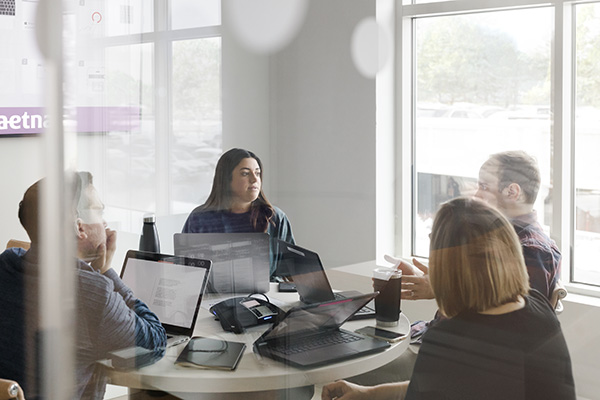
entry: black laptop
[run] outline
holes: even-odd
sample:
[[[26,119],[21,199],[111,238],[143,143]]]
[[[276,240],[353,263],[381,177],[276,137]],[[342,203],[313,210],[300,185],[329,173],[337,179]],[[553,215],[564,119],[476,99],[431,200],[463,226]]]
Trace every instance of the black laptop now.
[[[318,254],[302,247],[280,240],[278,240],[280,263],[292,279],[295,285],[301,301],[306,304],[318,303],[355,296],[362,293],[355,291],[333,292],[332,288],[326,274]],[[369,304],[361,308],[351,319],[356,319],[375,318],[374,302],[370,302]]]
[[[207,285],[211,264],[209,260],[129,250],[126,255],[125,261],[121,271],[121,279],[133,292],[136,297],[144,302],[158,317],[167,334],[167,346],[172,346],[187,341],[193,334],[194,329],[203,294]]]
[[[376,339],[341,329],[340,326],[349,319],[352,315],[376,296],[377,292],[344,299],[292,308],[254,343],[254,351],[259,354],[297,367],[306,368],[334,363],[384,350],[391,345],[385,341]]]

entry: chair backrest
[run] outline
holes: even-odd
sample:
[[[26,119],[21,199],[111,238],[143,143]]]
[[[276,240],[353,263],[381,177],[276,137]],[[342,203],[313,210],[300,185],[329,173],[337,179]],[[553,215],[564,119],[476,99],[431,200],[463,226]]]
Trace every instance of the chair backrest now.
[[[30,242],[23,241],[12,239],[10,239],[7,244],[6,247],[7,249],[10,248],[16,247],[21,248],[28,250],[30,247]]]
[[[564,307],[561,301],[563,299],[567,296],[568,293],[561,280],[559,279],[556,283],[555,287],[551,295],[550,301],[554,308],[556,313],[559,314],[563,311]]]

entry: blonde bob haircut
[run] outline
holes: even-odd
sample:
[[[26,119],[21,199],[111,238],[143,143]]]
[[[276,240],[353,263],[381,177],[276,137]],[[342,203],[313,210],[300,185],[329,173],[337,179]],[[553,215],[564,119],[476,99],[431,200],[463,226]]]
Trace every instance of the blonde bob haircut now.
[[[465,311],[481,312],[517,300],[529,291],[528,275],[522,254],[521,246],[513,227],[501,213],[477,198],[457,198],[443,204],[436,215],[432,229],[430,249],[430,281],[440,311],[449,318]]]

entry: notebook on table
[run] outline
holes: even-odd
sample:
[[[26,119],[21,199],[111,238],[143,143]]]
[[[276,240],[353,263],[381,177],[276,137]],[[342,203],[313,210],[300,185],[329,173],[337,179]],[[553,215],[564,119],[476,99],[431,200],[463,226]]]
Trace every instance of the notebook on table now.
[[[318,254],[302,247],[280,240],[278,240],[280,256],[280,261],[285,267],[289,273],[295,285],[301,301],[307,304],[319,303],[336,299],[342,299],[360,294],[358,291],[353,291],[335,292],[333,291]],[[356,319],[375,318],[374,302],[370,302],[369,304],[361,308],[351,319]]]
[[[235,370],[244,352],[246,345],[242,343],[210,338],[200,337],[192,337],[180,354],[176,360],[175,364],[188,367],[227,370]]]
[[[126,255],[125,261],[121,271],[121,279],[133,292],[136,297],[144,302],[158,317],[167,334],[167,346],[172,346],[187,341],[193,334],[194,329],[203,294],[207,285],[211,264],[210,260],[129,250]]]
[[[208,293],[238,293],[242,294],[255,293],[265,293],[269,291],[270,271],[269,248],[269,235],[265,233],[253,233],[178,233],[174,235],[174,247],[176,255],[212,260],[212,266],[207,289]]]
[[[356,312],[376,296],[378,292],[323,303],[307,305],[290,309],[283,317],[260,337],[254,344],[254,351],[261,355],[298,367],[305,368],[334,363],[384,350],[391,345],[387,342],[340,329],[341,325],[345,322]]]

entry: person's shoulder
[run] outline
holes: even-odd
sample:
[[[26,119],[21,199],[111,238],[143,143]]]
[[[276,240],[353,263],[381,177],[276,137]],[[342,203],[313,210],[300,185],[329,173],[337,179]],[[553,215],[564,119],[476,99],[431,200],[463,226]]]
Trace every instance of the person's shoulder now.
[[[274,211],[274,215],[277,219],[284,220],[282,219],[287,219],[287,216],[284,211],[279,208],[279,207],[273,205],[270,207],[272,207]]]
[[[527,306],[536,311],[547,313],[555,314],[553,309],[547,297],[539,291],[537,289],[531,288],[529,292],[525,297]]]
[[[0,253],[0,263],[5,264],[10,264],[21,263],[22,257],[26,254],[26,250],[21,248],[9,248]]]
[[[552,334],[556,329],[560,329],[560,324],[557,318],[556,314],[549,301],[542,293],[535,289],[531,289],[529,293],[525,296],[526,304],[523,310],[522,310],[525,315],[522,321],[527,321],[534,325],[537,331]]]
[[[13,256],[22,257],[28,251],[24,249],[17,247],[9,247],[1,253],[0,252],[0,257],[15,257]]]

